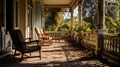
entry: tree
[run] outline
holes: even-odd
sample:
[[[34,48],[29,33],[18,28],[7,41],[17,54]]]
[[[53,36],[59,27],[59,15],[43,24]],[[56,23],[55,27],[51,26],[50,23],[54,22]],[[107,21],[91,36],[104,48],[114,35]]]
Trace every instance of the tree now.
[[[57,18],[56,20],[57,15],[58,17],[57,12],[46,12],[45,15],[45,20],[46,18],[45,25],[45,30],[54,30],[54,26],[56,26]]]
[[[57,21],[55,25],[56,25],[54,29],[54,31],[58,31],[62,22],[63,22],[63,14],[62,16],[63,13],[62,12],[58,12],[57,14],[58,16],[56,18]]]
[[[84,0],[83,9],[82,7],[82,11],[83,15],[82,13],[83,19],[84,21],[90,23],[91,24],[90,28],[92,29],[96,27],[95,26],[97,25],[97,14],[98,10],[97,12],[98,8],[97,10],[97,4],[96,4],[98,0]]]
[[[60,26],[63,21],[63,15],[62,14],[64,13],[60,12],[46,12],[45,17],[46,18],[45,25],[45,29],[48,30],[58,31]]]

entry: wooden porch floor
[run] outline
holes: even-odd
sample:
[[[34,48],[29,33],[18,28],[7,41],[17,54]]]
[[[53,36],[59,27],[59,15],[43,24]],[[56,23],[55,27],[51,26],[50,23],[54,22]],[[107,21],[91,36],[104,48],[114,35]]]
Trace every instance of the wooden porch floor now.
[[[23,60],[22,61],[20,60],[21,54],[20,55],[18,51],[18,55],[14,57],[11,55],[8,56],[2,59],[0,59],[0,67],[113,67],[115,66],[111,64],[104,61],[105,60],[101,61],[100,60],[93,58],[95,57],[86,57],[87,52],[90,52],[86,50],[88,49],[84,49],[80,47],[79,49],[75,47],[72,47],[76,44],[70,44],[68,43],[64,40],[60,40],[60,42],[56,42],[52,41],[54,42],[50,45],[45,44],[45,45],[42,46],[42,54],[41,52],[42,56],[40,61],[39,58],[39,57],[26,58]],[[38,56],[39,54],[38,52],[34,52],[33,54],[32,52],[32,56]],[[28,55],[29,57],[29,54],[25,54]]]

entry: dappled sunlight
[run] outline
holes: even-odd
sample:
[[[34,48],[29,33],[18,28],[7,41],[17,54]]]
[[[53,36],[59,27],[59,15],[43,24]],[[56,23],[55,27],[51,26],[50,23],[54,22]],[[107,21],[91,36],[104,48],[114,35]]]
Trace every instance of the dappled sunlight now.
[[[57,67],[73,67],[73,66],[78,67],[81,66],[81,67],[84,67],[84,66],[90,66],[90,67],[103,67],[104,65],[105,67],[109,67],[109,65],[105,63],[103,63],[100,60],[98,60],[93,57],[87,57],[86,54],[88,52],[86,50],[80,50],[80,49],[76,48],[71,45],[74,45],[74,44],[71,44],[64,41],[60,41],[60,42],[53,42],[51,45],[44,45],[42,46],[42,50],[41,50],[42,52],[41,53],[42,55],[41,55],[41,60],[40,61],[38,57],[36,57],[38,54],[37,50],[36,52],[32,53],[32,55],[31,55],[32,57],[29,57],[30,56],[30,54],[27,53],[24,57],[25,59],[20,61],[16,61],[17,58],[20,58],[22,56],[19,54],[19,52],[17,52],[18,55],[14,57],[9,57],[9,58],[7,57],[6,60],[4,59],[4,62],[5,64],[2,64],[2,67],[7,67],[8,65],[6,65],[7,63],[6,62],[8,62],[7,60],[10,59],[9,61],[9,67],[14,67],[17,66],[17,67],[21,67],[22,66],[22,67],[39,67],[40,66],[40,67],[54,67],[54,66],[57,66]],[[14,60],[12,63],[10,61],[12,61],[12,59]],[[11,60],[10,58],[12,58]],[[2,62],[3,62],[3,61]]]

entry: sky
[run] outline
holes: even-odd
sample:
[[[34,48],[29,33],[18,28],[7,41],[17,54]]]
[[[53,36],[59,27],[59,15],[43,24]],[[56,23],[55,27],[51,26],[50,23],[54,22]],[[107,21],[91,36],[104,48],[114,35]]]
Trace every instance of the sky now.
[[[78,8],[77,6],[74,10],[74,12],[73,16],[78,16]]]
[[[74,16],[78,16],[78,7],[76,7],[73,12],[74,12],[73,15]],[[70,18],[70,12],[66,12],[64,16],[64,19]]]

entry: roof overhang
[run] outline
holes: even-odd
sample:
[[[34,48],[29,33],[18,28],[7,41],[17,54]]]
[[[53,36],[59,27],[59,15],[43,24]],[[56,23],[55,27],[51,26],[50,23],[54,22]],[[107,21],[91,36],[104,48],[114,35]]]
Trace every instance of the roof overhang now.
[[[74,10],[77,5],[79,0],[41,0],[44,6],[45,11],[56,12],[69,12],[73,10]]]

